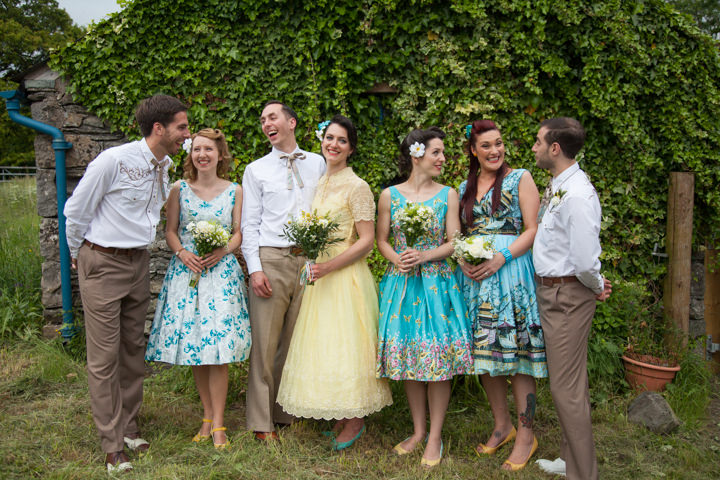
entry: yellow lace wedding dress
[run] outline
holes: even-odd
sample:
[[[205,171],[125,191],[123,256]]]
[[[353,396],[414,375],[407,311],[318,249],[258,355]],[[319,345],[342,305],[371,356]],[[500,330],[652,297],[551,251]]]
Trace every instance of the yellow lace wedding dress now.
[[[283,372],[277,400],[286,412],[298,417],[322,419],[337,419],[363,417],[393,403],[386,379],[376,379],[375,374],[378,322],[377,288],[364,258],[315,281],[314,285],[306,287]],[[328,213],[341,224],[337,235],[345,240],[329,247],[328,251],[317,259],[318,263],[326,261],[342,253],[358,239],[354,221],[373,221],[375,217],[375,204],[369,186],[348,167],[329,177],[324,175],[319,181],[312,207],[320,214]]]

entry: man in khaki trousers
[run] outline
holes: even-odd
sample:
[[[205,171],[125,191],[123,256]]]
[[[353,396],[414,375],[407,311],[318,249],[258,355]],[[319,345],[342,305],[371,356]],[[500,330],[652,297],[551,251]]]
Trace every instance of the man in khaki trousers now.
[[[142,101],[135,112],[143,139],[105,150],[89,164],[84,175],[65,206],[66,234],[73,268],[77,269],[85,321],[89,391],[93,417],[100,436],[102,449],[106,454],[105,463],[109,472],[129,470],[133,467],[124,451],[124,443],[132,450],[146,451],[150,443],[140,437],[137,417],[142,401],[143,391],[145,338],[144,327],[150,296],[148,246],[154,239],[161,208],[166,198],[170,155],[177,153],[184,140],[190,137],[185,105],[176,98],[165,95],[156,95]]]
[[[563,475],[575,480],[595,480],[599,476],[592,432],[587,366],[587,342],[597,301],[605,301],[611,292],[611,283],[601,276],[599,256],[601,252],[599,237],[601,216],[600,204],[596,191],[575,160],[577,154],[584,144],[585,132],[581,124],[575,119],[563,117],[542,121],[533,149],[537,166],[548,169],[553,178],[541,201],[539,228],[534,240],[533,255],[537,286],[537,300],[545,342],[551,392],[562,430],[560,457],[554,461],[537,460],[539,467],[547,473]]]
[[[275,425],[290,424],[293,418],[276,403],[277,391],[302,297],[300,273],[306,259],[300,256],[297,248],[281,236],[286,222],[303,211],[310,211],[317,183],[325,170],[325,162],[321,156],[301,150],[296,144],[295,131],[298,120],[296,113],[289,106],[277,101],[271,101],[264,106],[260,119],[262,130],[272,146],[271,153],[247,165],[242,181],[243,191],[242,224],[243,241],[242,248],[250,276],[249,307],[252,343],[247,396],[246,419],[247,429],[253,431],[258,440],[277,440]]]

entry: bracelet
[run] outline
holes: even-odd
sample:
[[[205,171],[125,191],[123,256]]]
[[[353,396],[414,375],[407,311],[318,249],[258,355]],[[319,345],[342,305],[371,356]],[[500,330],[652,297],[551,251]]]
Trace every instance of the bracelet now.
[[[175,256],[179,257],[179,254],[184,250],[186,250],[182,247],[175,252]]]
[[[504,248],[499,251],[504,257],[506,262],[506,263],[510,262],[513,258],[512,254],[508,248]]]

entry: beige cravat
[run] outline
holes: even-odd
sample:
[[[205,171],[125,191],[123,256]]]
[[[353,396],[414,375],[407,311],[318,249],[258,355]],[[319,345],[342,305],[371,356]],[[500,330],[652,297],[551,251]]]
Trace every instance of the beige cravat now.
[[[166,164],[166,159],[159,163],[154,157],[151,162],[156,172],[156,180],[158,184],[158,188],[161,193],[162,198],[163,202],[167,200],[167,195],[165,189],[164,178],[164,168]]]
[[[297,152],[291,155],[284,154],[279,157],[286,161],[287,169],[287,189],[291,191],[294,187],[293,176],[294,176],[297,183],[300,188],[305,187],[301,178],[295,161],[305,159],[305,153]]]

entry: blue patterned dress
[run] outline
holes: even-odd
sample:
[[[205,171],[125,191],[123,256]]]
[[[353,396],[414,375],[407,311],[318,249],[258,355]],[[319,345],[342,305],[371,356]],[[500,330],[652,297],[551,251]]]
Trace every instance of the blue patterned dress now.
[[[458,374],[466,374],[472,371],[470,326],[462,294],[447,262],[443,260],[428,262],[408,274],[400,273],[393,263],[389,265],[380,284],[380,297],[379,342],[376,375],[397,380],[438,381],[447,380]],[[445,187],[434,197],[422,203],[435,211],[437,221],[428,233],[420,239],[415,249],[423,251],[438,247],[444,242],[445,224],[449,187]],[[396,213],[408,203],[395,187],[390,187],[391,201],[391,231],[394,238],[396,252],[400,253],[406,249],[406,241],[396,220]]]
[[[536,300],[533,263],[530,251],[505,264],[492,276],[478,283],[465,275],[458,266],[456,276],[463,292],[473,327],[473,356],[475,373],[497,376],[524,374],[539,378],[547,377],[547,371],[544,340]],[[522,231],[522,216],[519,203],[519,182],[526,169],[515,169],[506,175],[502,184],[501,202],[495,213],[491,215],[492,187],[480,202],[475,201],[472,224],[466,234],[485,236],[491,240],[494,249],[498,251],[509,246]],[[465,193],[466,182],[462,182],[459,189],[460,197]]]
[[[195,289],[189,286],[191,272],[176,255],[171,258],[158,299],[145,357],[149,361],[157,361],[180,365],[218,365],[245,360],[249,353],[251,341],[244,276],[237,260],[233,254],[227,254],[214,266],[204,271]],[[183,247],[190,252],[197,253],[187,225],[191,222],[216,220],[230,231],[237,184],[233,183],[209,203],[197,197],[185,181],[180,181],[180,199],[179,236]]]

